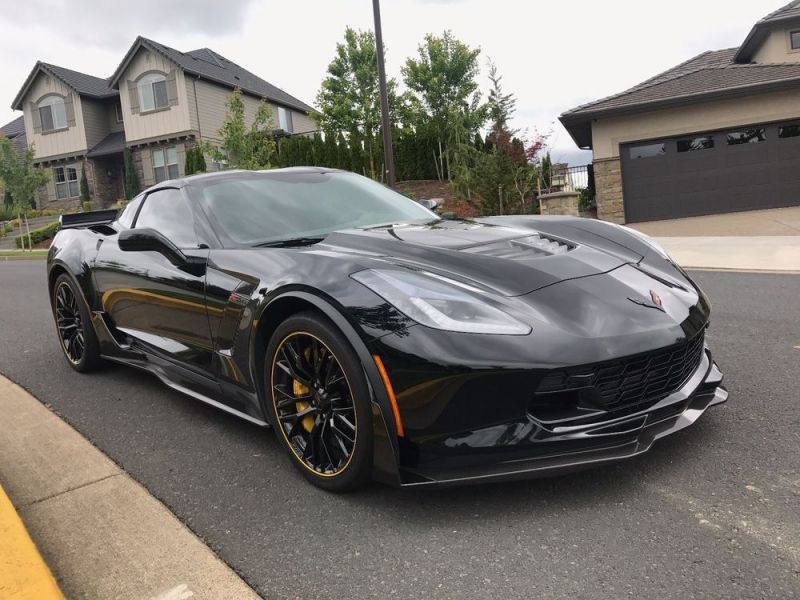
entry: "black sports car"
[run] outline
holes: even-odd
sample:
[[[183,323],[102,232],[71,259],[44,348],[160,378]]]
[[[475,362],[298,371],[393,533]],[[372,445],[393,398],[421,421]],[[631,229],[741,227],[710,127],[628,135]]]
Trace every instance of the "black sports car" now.
[[[64,216],[48,255],[48,286],[61,347],[72,368],[83,373],[110,359],[152,372],[169,386],[259,425],[272,425],[292,461],[311,482],[330,490],[352,489],[372,478],[399,485],[447,484],[539,476],[612,462],[646,452],[656,440],[692,424],[707,408],[728,399],[703,335],[709,323],[710,302],[692,281],[651,239],[630,229],[600,221],[567,217],[506,216],[466,220],[443,220],[416,203],[360,175],[318,168],[296,168],[261,172],[222,172],[163,182],[133,199],[118,216],[114,210]]]

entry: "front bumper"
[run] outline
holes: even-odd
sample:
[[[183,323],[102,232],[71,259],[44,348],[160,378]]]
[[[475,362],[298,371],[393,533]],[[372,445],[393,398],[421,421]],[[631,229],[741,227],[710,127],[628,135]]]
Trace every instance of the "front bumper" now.
[[[726,402],[728,393],[722,385],[723,376],[706,347],[699,365],[682,387],[657,403],[641,411],[599,423],[552,428],[549,440],[558,451],[554,453],[543,453],[541,447],[531,452],[532,456],[514,456],[504,460],[494,461],[487,455],[479,458],[480,452],[460,456],[468,460],[425,461],[412,468],[400,466],[400,477],[402,486],[442,486],[472,484],[494,481],[506,481],[551,476],[603,465],[634,457],[648,451],[657,440],[681,430],[695,422],[708,408]],[[528,432],[518,429],[515,444],[541,425],[533,422]]]

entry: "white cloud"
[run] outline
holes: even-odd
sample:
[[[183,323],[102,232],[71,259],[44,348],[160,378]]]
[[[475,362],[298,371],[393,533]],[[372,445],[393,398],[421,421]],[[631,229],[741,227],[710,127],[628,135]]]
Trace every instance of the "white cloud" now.
[[[587,163],[557,120],[558,115],[569,108],[625,89],[705,50],[739,45],[755,21],[779,6],[783,0],[755,4],[741,0],[674,0],[666,4],[638,0],[537,2],[529,0],[384,0],[381,5],[389,75],[398,77],[405,57],[414,55],[423,35],[449,29],[462,41],[482,48],[482,84],[486,85],[485,57],[491,56],[503,76],[504,88],[518,97],[515,127],[552,131],[553,156]],[[365,29],[373,27],[371,3],[363,0],[307,0],[302,3],[193,0],[139,0],[135,3],[27,0],[5,10],[0,27],[0,47],[4,76],[0,82],[0,124],[14,117],[9,105],[37,58],[100,76],[110,75],[135,37],[142,34],[184,51],[207,45],[304,101],[313,103],[321,79],[346,26]]]

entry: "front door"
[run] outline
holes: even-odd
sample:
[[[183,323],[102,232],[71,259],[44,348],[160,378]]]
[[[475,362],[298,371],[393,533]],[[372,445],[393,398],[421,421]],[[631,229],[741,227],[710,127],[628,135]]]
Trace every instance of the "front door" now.
[[[205,300],[205,273],[190,272],[174,265],[161,254],[153,251],[122,252],[114,235],[105,240],[99,250],[95,263],[95,280],[103,311],[109,316],[114,327],[131,338],[133,343],[157,355],[205,376],[211,375],[213,350]],[[149,194],[143,202],[132,228],[149,228],[157,230],[174,243],[188,256],[207,258],[209,250],[199,247],[191,209],[182,191],[177,189],[162,189]]]

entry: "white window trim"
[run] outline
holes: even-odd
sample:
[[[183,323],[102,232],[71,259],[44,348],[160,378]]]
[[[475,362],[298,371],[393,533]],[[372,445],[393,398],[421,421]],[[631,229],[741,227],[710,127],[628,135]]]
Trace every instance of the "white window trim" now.
[[[39,100],[36,104],[36,108],[39,113],[39,121],[41,125],[41,129],[42,133],[49,133],[66,130],[69,128],[66,111],[66,101],[64,97],[57,94],[48,94]],[[40,110],[45,107],[49,107],[51,117],[53,124],[53,128],[45,128],[44,121]],[[57,126],[56,121],[56,112],[53,108],[57,105],[61,105],[62,109],[64,121],[62,126]]]
[[[177,148],[174,146],[168,146],[152,150],[151,157],[154,178],[157,183],[180,177],[180,169],[178,161]],[[156,156],[159,155],[163,157],[164,166],[156,167]],[[165,177],[161,179],[158,178],[156,168],[163,168],[164,170]],[[175,162],[169,162],[169,152],[171,149],[174,153]],[[169,169],[170,166],[175,166],[175,177],[170,176]]]
[[[169,91],[167,88],[167,75],[159,71],[152,71],[142,75],[135,83],[139,101],[139,113],[144,114],[164,110],[170,109],[169,98]],[[165,104],[162,107],[156,104],[155,84],[160,82],[164,83]],[[153,107],[145,107],[144,86],[148,86],[150,95],[152,97]]]
[[[117,124],[125,122],[124,121],[121,101],[117,101],[115,104],[115,121]]]
[[[292,110],[278,105],[278,124],[281,129],[289,133],[294,133],[293,120]]]
[[[78,175],[79,165],[75,164],[70,165],[60,165],[52,167],[53,180],[55,188],[56,196],[55,200],[66,200],[79,197],[80,193],[79,174]],[[64,182],[58,182],[56,175],[57,170],[61,169],[64,173]],[[70,184],[74,182],[75,184],[77,193],[73,194],[70,193]],[[73,169],[76,177],[73,179],[69,179],[68,174],[69,173],[68,169]],[[66,195],[62,196],[59,195],[59,186],[62,186],[66,191]]]

